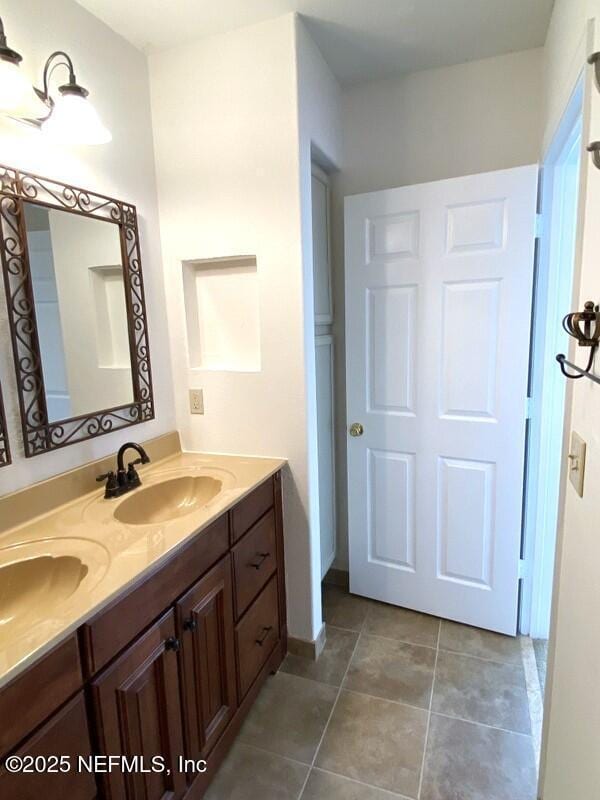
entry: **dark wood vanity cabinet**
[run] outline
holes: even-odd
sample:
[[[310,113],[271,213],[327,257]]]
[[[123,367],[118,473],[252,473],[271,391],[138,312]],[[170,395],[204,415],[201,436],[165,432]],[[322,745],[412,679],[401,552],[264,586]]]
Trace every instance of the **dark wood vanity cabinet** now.
[[[77,768],[77,758],[89,759],[92,753],[83,691],[79,693],[57,712],[14,753],[21,758],[29,771],[17,775],[9,773],[6,769],[0,767],[0,799],[5,800],[94,800],[97,796],[97,786],[93,773]],[[70,768],[62,773],[62,763],[53,759],[58,755],[69,761],[62,762]],[[40,771],[38,765],[43,760],[48,771]]]
[[[182,694],[186,712],[186,755],[196,760],[206,757],[229,723],[237,707],[234,631],[231,568],[231,558],[226,556],[182,597],[176,608],[179,635],[182,645],[180,663],[182,679]]]
[[[69,755],[74,765],[79,755],[98,757],[100,766],[94,773],[74,769],[64,774],[10,774],[0,767],[0,797],[15,800],[59,800],[199,800],[215,774],[268,674],[278,669],[287,647],[281,482],[278,472],[202,531],[189,538],[165,563],[127,590],[50,653],[0,691],[0,764],[6,754]],[[126,766],[108,763],[108,756],[126,757]],[[204,770],[190,767],[190,760],[207,764]]]
[[[186,778],[179,770],[178,760],[183,751],[183,728],[177,653],[180,644],[176,637],[174,612],[170,610],[154,624],[91,684],[99,751],[103,756],[126,756],[133,765],[132,772],[122,769],[116,769],[100,776],[106,796],[114,800],[133,800],[141,797],[147,800],[178,800],[186,791]]]

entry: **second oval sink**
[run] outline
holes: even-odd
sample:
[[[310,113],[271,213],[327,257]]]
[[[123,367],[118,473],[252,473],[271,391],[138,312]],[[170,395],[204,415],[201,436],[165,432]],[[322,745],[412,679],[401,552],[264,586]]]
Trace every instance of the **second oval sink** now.
[[[0,566],[0,626],[6,626],[20,619],[39,618],[43,616],[39,610],[44,609],[46,613],[66,600],[75,592],[88,573],[88,568],[79,558],[69,555],[41,555]]]
[[[137,490],[118,505],[114,512],[114,517],[121,522],[130,525],[158,524],[173,520],[194,512],[204,506],[220,493],[223,483],[214,477],[204,476],[186,476],[169,479]]]

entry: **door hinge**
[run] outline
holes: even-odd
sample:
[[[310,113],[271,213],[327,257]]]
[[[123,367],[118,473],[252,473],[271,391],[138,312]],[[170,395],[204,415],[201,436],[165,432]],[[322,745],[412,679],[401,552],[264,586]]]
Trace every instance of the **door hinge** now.
[[[528,577],[527,570],[527,563],[525,559],[520,559],[518,567],[518,578],[521,579]]]
[[[527,397],[525,401],[525,418],[527,419],[531,419],[532,417],[533,403],[533,398],[531,397]]]

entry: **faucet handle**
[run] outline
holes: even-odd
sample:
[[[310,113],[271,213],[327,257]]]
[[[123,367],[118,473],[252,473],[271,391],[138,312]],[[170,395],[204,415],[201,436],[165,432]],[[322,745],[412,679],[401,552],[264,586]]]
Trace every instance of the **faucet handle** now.
[[[129,488],[133,488],[137,487],[141,485],[141,481],[139,476],[135,468],[136,465],[144,463],[143,458],[138,458],[128,464],[127,475],[126,473],[127,484]]]
[[[105,494],[105,498],[111,498],[117,496],[119,487],[118,480],[113,470],[98,476],[96,479],[97,482],[102,482],[106,480]]]
[[[96,482],[102,482],[108,479],[109,481],[113,479],[114,479],[115,475],[114,471],[110,469],[110,471],[104,474],[100,475],[96,477]]]

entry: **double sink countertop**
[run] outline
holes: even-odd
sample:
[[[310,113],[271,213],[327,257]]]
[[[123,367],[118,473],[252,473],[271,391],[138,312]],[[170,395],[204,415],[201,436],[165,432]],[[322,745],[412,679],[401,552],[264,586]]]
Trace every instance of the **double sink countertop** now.
[[[5,685],[27,667],[65,638],[146,573],[153,570],[187,540],[200,532],[285,464],[281,459],[189,453],[178,453],[141,469],[142,486],[114,499],[104,500],[104,488],[93,491],[0,534],[0,687]]]

